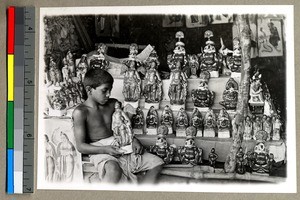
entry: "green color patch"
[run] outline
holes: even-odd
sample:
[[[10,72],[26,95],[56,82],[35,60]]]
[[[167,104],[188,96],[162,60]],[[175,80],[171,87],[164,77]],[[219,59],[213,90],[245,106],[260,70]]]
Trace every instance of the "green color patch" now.
[[[7,106],[7,148],[12,149],[14,148],[14,102],[12,101],[8,101]]]

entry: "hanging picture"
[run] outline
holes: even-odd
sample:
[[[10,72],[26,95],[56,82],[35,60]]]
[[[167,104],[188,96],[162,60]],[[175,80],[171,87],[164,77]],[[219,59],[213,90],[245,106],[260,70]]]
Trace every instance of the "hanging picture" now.
[[[174,14],[172,15],[165,15],[163,18],[162,26],[165,27],[182,27],[183,25],[183,15],[178,15]]]
[[[258,40],[259,56],[262,57],[282,56],[283,55],[282,36],[282,26],[281,19],[275,18],[270,18],[259,16],[258,19]]]
[[[233,15],[225,14],[221,14],[219,15],[209,15],[209,23],[212,24],[217,24],[232,23],[233,21]]]
[[[95,18],[95,27],[96,35],[99,37],[119,37],[119,15],[96,15]]]
[[[189,15],[191,16],[187,16],[186,21],[186,25],[188,28],[201,27],[207,26],[209,20],[209,16],[207,15]]]

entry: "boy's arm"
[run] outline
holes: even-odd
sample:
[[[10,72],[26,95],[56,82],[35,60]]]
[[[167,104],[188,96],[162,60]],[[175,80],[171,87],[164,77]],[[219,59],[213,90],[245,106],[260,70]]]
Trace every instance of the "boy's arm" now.
[[[103,154],[118,155],[122,154],[116,149],[118,148],[111,146],[102,146],[100,147],[96,146],[86,143],[86,128],[85,123],[86,119],[86,115],[84,111],[79,109],[75,109],[73,113],[74,127],[74,131],[76,143],[77,150],[81,153],[84,154]]]

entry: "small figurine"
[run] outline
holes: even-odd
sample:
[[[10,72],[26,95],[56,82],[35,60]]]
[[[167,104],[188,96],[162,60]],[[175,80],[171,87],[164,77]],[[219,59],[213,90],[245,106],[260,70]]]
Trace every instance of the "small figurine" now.
[[[176,32],[175,36],[178,40],[175,45],[176,46],[173,51],[173,53],[172,55],[168,55],[168,65],[171,71],[175,69],[176,65],[176,62],[180,62],[181,63],[180,70],[185,73],[187,69],[185,67],[187,63],[186,52],[184,47],[185,45],[181,40],[183,37],[184,39],[184,33],[181,31],[177,31],[179,32]]]
[[[190,125],[196,128],[197,132],[196,136],[198,137],[202,137],[204,135],[202,134],[203,128],[203,119],[200,111],[196,108],[194,108],[192,115],[191,122],[190,120]]]
[[[230,138],[230,130],[231,126],[229,125],[231,125],[229,117],[229,115],[225,109],[223,107],[222,110],[221,109],[218,117],[217,125],[218,127],[218,137],[221,138]]]
[[[253,154],[253,158],[254,162],[252,166],[252,172],[258,173],[261,174],[269,174],[270,170],[269,161],[269,156],[265,147],[265,146],[264,142],[258,142],[255,147],[254,150]]]
[[[100,68],[106,70],[108,69],[110,62],[106,60],[107,47],[104,43],[100,43],[97,47],[97,53],[93,55],[91,60],[90,63],[90,67],[93,68]]]
[[[272,100],[269,93],[267,93],[263,96],[265,96],[264,107],[264,115],[271,117],[271,116],[275,114],[275,110],[273,105]]]
[[[204,118],[204,132],[203,136],[206,137],[215,137],[216,133],[217,124],[216,119],[216,117],[212,109],[209,109]]]
[[[203,150],[195,145],[195,143],[194,139],[196,135],[196,128],[192,126],[191,126],[186,129],[186,137],[185,146],[181,146],[178,151],[179,156],[180,160],[183,164],[187,164],[198,165],[202,163],[202,156]]]
[[[174,133],[173,132],[173,122],[174,124],[173,114],[171,109],[167,104],[164,108],[164,109],[161,116],[161,124],[167,126],[169,131],[167,132],[170,134]]]
[[[244,154],[243,149],[244,148],[240,147],[236,155],[236,167],[235,169],[238,174],[244,174],[246,171],[246,165],[245,167],[247,160],[245,158]]]
[[[81,57],[81,58],[77,66],[76,76],[78,77],[81,82],[82,82],[88,69],[87,59],[87,55],[85,54],[84,53]]]
[[[136,43],[132,43],[131,45],[130,43],[129,50],[129,59],[136,59],[136,57],[138,53],[138,45]]]
[[[68,50],[67,54],[66,55],[66,60],[70,73],[71,78],[75,77],[76,76],[75,71],[75,65],[72,52],[70,51],[72,50]]]
[[[251,119],[250,116],[246,116],[244,124],[245,124],[244,132],[243,137],[244,140],[251,140],[253,136],[253,124]]]
[[[210,74],[206,71],[207,72],[202,72],[200,75],[200,83],[198,89],[193,89],[191,93],[193,104],[194,102],[195,107],[198,107],[206,110],[213,105],[215,94],[214,92],[209,90],[208,87],[208,83],[210,76]]]
[[[273,126],[272,128],[273,125],[271,121],[271,118],[266,116],[267,115],[263,115],[262,124],[263,129],[266,133],[267,131],[268,136],[267,140],[269,141],[271,138],[272,130]]]
[[[184,137],[185,135],[185,131],[188,126],[189,123],[187,114],[184,108],[180,108],[180,110],[178,112],[176,120],[176,136],[179,137]]]
[[[233,49],[232,51],[226,48],[227,49],[224,49],[225,47],[223,43],[223,41],[221,38],[221,43],[222,49],[221,47],[220,51],[226,58],[225,59],[227,67],[231,70],[231,77],[235,77],[239,78],[241,74],[240,75],[241,71],[242,56],[240,42],[238,38],[234,38],[233,41]],[[231,57],[227,55],[230,53],[232,53]]]
[[[192,55],[188,55],[188,65],[190,69],[190,74],[191,74],[189,78],[198,78],[199,64],[198,57],[194,54]]]
[[[249,101],[250,105],[255,106],[263,106],[264,104],[263,92],[261,80],[261,74],[258,73],[260,72],[256,72],[253,76],[251,80],[250,89],[250,99]]]
[[[54,86],[59,86],[59,84],[62,80],[61,73],[58,67],[57,68],[57,64],[54,61],[53,57],[50,57],[49,68],[49,74],[50,80]]]
[[[257,140],[256,138],[256,134],[263,129],[262,124],[261,118],[258,116],[256,116],[255,121],[253,123],[253,139]]]
[[[221,60],[220,55],[216,52],[215,43],[209,39],[211,38],[212,36],[213,38],[213,32],[209,30],[208,30],[204,32],[204,37],[208,39],[206,42],[206,46],[204,48],[203,53],[201,53],[199,54],[200,60],[200,70],[203,71],[207,71],[210,73],[211,77],[219,77],[219,70],[221,62]]]
[[[132,146],[131,146],[133,139],[133,135],[130,120],[126,114],[121,108],[121,106],[119,102],[116,102],[115,105],[115,111],[112,116],[112,128],[114,135],[115,138],[119,147],[127,154],[132,152]]]
[[[145,103],[146,101],[145,107],[147,109],[150,107],[146,105],[147,104],[157,104],[156,109],[160,108],[159,107],[159,103],[162,99],[162,81],[159,74],[157,70],[157,67],[159,63],[155,60],[151,60],[150,62],[149,60],[149,69],[147,69],[146,74],[144,80],[144,89],[143,93],[145,97]]]
[[[224,106],[227,110],[235,110],[237,105],[238,99],[238,83],[232,78],[231,78],[227,81],[226,85],[225,90],[223,93],[223,101],[220,102],[220,105]]]
[[[136,66],[136,62],[135,60],[131,60],[129,63],[129,69],[125,72],[124,77],[123,94],[125,98],[125,101],[128,102],[138,103],[139,98],[140,100],[141,88],[141,79],[138,73],[135,68]],[[134,106],[132,107],[138,107],[136,106],[138,105]]]
[[[275,117],[275,121],[273,123],[273,135],[272,139],[276,141],[280,140],[281,136],[282,123],[280,119],[279,115]]]
[[[147,134],[150,135],[155,135],[157,134],[156,130],[158,126],[158,114],[154,107],[155,106],[151,106],[147,114],[146,121]]]
[[[143,133],[142,129],[144,128],[144,114],[142,110],[141,110],[139,106],[136,110],[136,115],[135,113],[132,117],[132,127],[135,134],[137,134],[137,132],[139,132],[141,134]],[[141,130],[141,131],[137,131],[136,129]]]
[[[171,105],[177,105],[180,107],[182,107],[185,103],[187,96],[188,87],[187,82],[187,78],[184,72],[181,71],[181,62],[179,61],[177,61],[175,65],[177,67],[171,71],[170,80],[170,84],[168,93],[170,100]]]
[[[153,146],[151,144],[150,149],[150,153],[156,154],[156,155],[160,157],[164,160],[165,164],[169,164],[173,159],[175,151],[175,147],[167,144],[166,135],[168,135],[168,128],[164,125],[162,125],[158,127],[157,134],[156,144]]]
[[[218,156],[215,152],[215,148],[212,148],[210,154],[209,152],[208,158],[210,166],[214,168],[214,172],[215,172],[216,160],[217,162]]]
[[[70,74],[69,68],[68,66],[65,57],[62,62],[63,62],[62,72],[63,78],[63,82],[67,85],[70,81],[71,83]]]

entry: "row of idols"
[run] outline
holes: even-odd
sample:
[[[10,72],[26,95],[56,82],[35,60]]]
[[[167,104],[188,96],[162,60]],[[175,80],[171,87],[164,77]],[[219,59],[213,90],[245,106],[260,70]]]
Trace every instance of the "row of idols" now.
[[[231,138],[231,122],[230,117],[225,108],[220,110],[220,111],[217,117],[211,108],[209,109],[203,118],[200,111],[195,107],[192,114],[190,120],[186,112],[182,107],[177,114],[176,119],[174,119],[172,110],[171,110],[170,106],[166,105],[163,110],[159,121],[157,110],[153,106],[149,109],[145,120],[144,116],[144,112],[138,107],[136,110],[136,114],[131,118],[132,126],[135,134],[144,134],[144,129],[146,126],[146,135],[157,135],[157,128],[159,125],[164,125],[168,127],[168,133],[170,134],[174,133],[174,129],[175,127],[176,137],[185,137],[185,131],[188,126],[192,126],[196,128],[197,132],[196,137],[208,137]],[[282,129],[282,123],[280,119],[279,115],[271,117],[272,119],[268,116],[264,115],[261,117],[256,115],[254,118],[247,116],[244,122],[244,140],[257,140],[257,135],[260,131],[264,131],[268,134],[266,140],[280,140],[281,136],[280,136]]]

